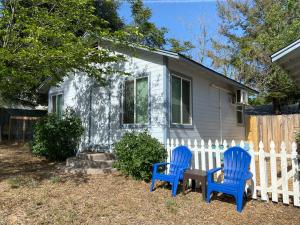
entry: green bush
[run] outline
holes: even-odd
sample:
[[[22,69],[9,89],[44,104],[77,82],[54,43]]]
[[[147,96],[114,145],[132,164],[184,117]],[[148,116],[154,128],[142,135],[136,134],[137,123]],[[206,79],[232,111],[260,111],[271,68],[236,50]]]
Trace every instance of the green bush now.
[[[161,162],[165,160],[167,156],[166,151],[161,143],[156,139],[150,136],[147,132],[143,132],[138,134],[133,132],[134,133],[126,133],[121,140],[114,145],[114,151],[117,157],[117,161],[114,165],[114,167],[121,171],[123,174],[131,176],[135,179],[149,181],[151,178],[152,171],[152,167],[153,163]]]
[[[68,108],[62,117],[55,114],[49,114],[37,122],[34,129],[34,137],[32,149],[32,152],[37,155],[44,156],[49,160],[53,160],[62,161],[71,156],[75,155],[75,152],[79,144],[80,138],[84,130],[80,118],[76,116],[74,111]]]
[[[296,138],[295,138],[297,143],[299,143],[300,145],[300,131],[298,134],[297,132]]]

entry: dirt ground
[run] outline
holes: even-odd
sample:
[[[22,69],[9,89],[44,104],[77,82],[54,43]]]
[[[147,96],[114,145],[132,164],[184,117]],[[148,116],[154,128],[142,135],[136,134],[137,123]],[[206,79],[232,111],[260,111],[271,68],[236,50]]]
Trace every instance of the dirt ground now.
[[[109,175],[69,175],[62,172],[63,165],[49,162],[31,155],[26,146],[0,145],[0,224],[104,224],[174,224],[178,225],[189,224],[300,224],[300,209],[292,206],[249,200],[246,204],[242,213],[235,212],[234,200],[228,196],[219,196],[213,199],[210,205],[204,202],[200,193],[194,192],[189,192],[185,195],[179,193],[176,198],[172,198],[170,190],[166,187],[158,186],[154,192],[150,193],[148,183],[133,180],[117,174]]]

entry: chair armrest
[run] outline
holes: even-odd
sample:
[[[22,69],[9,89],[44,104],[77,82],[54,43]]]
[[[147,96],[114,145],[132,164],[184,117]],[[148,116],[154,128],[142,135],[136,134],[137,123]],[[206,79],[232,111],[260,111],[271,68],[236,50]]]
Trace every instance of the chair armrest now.
[[[153,173],[157,173],[157,168],[160,166],[164,166],[169,164],[171,163],[164,162],[160,162],[162,163],[157,163],[153,164]]]
[[[250,172],[248,172],[245,177],[241,178],[245,181],[246,181],[252,178],[253,174]]]
[[[217,167],[219,168],[215,168],[207,171],[207,178],[208,182],[212,182],[212,175],[218,171],[222,169],[222,167]]]

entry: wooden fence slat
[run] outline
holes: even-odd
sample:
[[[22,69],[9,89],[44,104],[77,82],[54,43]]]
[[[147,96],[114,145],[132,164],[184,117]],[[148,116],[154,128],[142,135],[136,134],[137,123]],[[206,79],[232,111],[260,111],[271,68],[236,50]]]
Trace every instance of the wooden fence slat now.
[[[274,202],[278,202],[277,181],[277,160],[275,148],[275,143],[272,141],[270,145],[270,160],[271,178],[272,196],[272,201]]]
[[[206,156],[205,151],[205,143],[203,139],[201,141],[201,167],[203,171],[206,171],[206,161],[205,154]]]
[[[265,201],[268,201],[267,188],[267,179],[266,168],[265,155],[263,142],[260,142],[259,145],[259,165],[260,179],[261,195],[261,199]]]
[[[251,144],[250,142],[250,150],[249,150],[252,157],[251,159],[250,170],[251,171],[253,176],[251,182],[251,186],[250,186],[251,188],[252,198],[255,199],[257,198],[256,187],[256,162],[255,162],[256,160],[253,147],[254,147],[252,142]]]
[[[288,186],[288,182],[287,175],[288,177],[287,170],[287,159],[286,146],[284,142],[282,142],[281,147],[281,164],[282,182],[282,191],[283,203],[285,204],[289,204]]]
[[[197,140],[195,138],[194,145],[194,159],[195,169],[199,169],[199,152]]]
[[[300,194],[299,175],[298,170],[300,170],[299,165],[299,163],[297,155],[297,146],[295,142],[293,142],[292,147],[292,164],[293,178],[292,176],[293,182],[293,191],[294,199],[293,197],[294,205],[295,206],[300,206]]]
[[[213,167],[213,156],[212,147],[212,143],[210,139],[208,142],[208,155],[209,169],[212,169]]]
[[[220,152],[220,148],[219,141],[217,140],[215,141],[216,149],[216,154],[215,152],[216,158],[216,167],[221,167],[221,161]],[[217,173],[217,177],[219,177],[221,173],[221,171],[218,171]]]

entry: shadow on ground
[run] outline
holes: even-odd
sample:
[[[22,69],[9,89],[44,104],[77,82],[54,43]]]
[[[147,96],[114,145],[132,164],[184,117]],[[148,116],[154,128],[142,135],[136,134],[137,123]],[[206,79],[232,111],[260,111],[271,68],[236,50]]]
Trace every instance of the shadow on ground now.
[[[13,179],[18,179],[25,183],[33,180],[39,183],[45,180],[59,180],[59,182],[66,182],[67,180],[71,181],[75,183],[84,183],[88,181],[88,176],[81,174],[64,174],[64,162],[51,162],[41,157],[37,157],[32,154],[27,144],[0,144],[0,181],[4,180]]]

